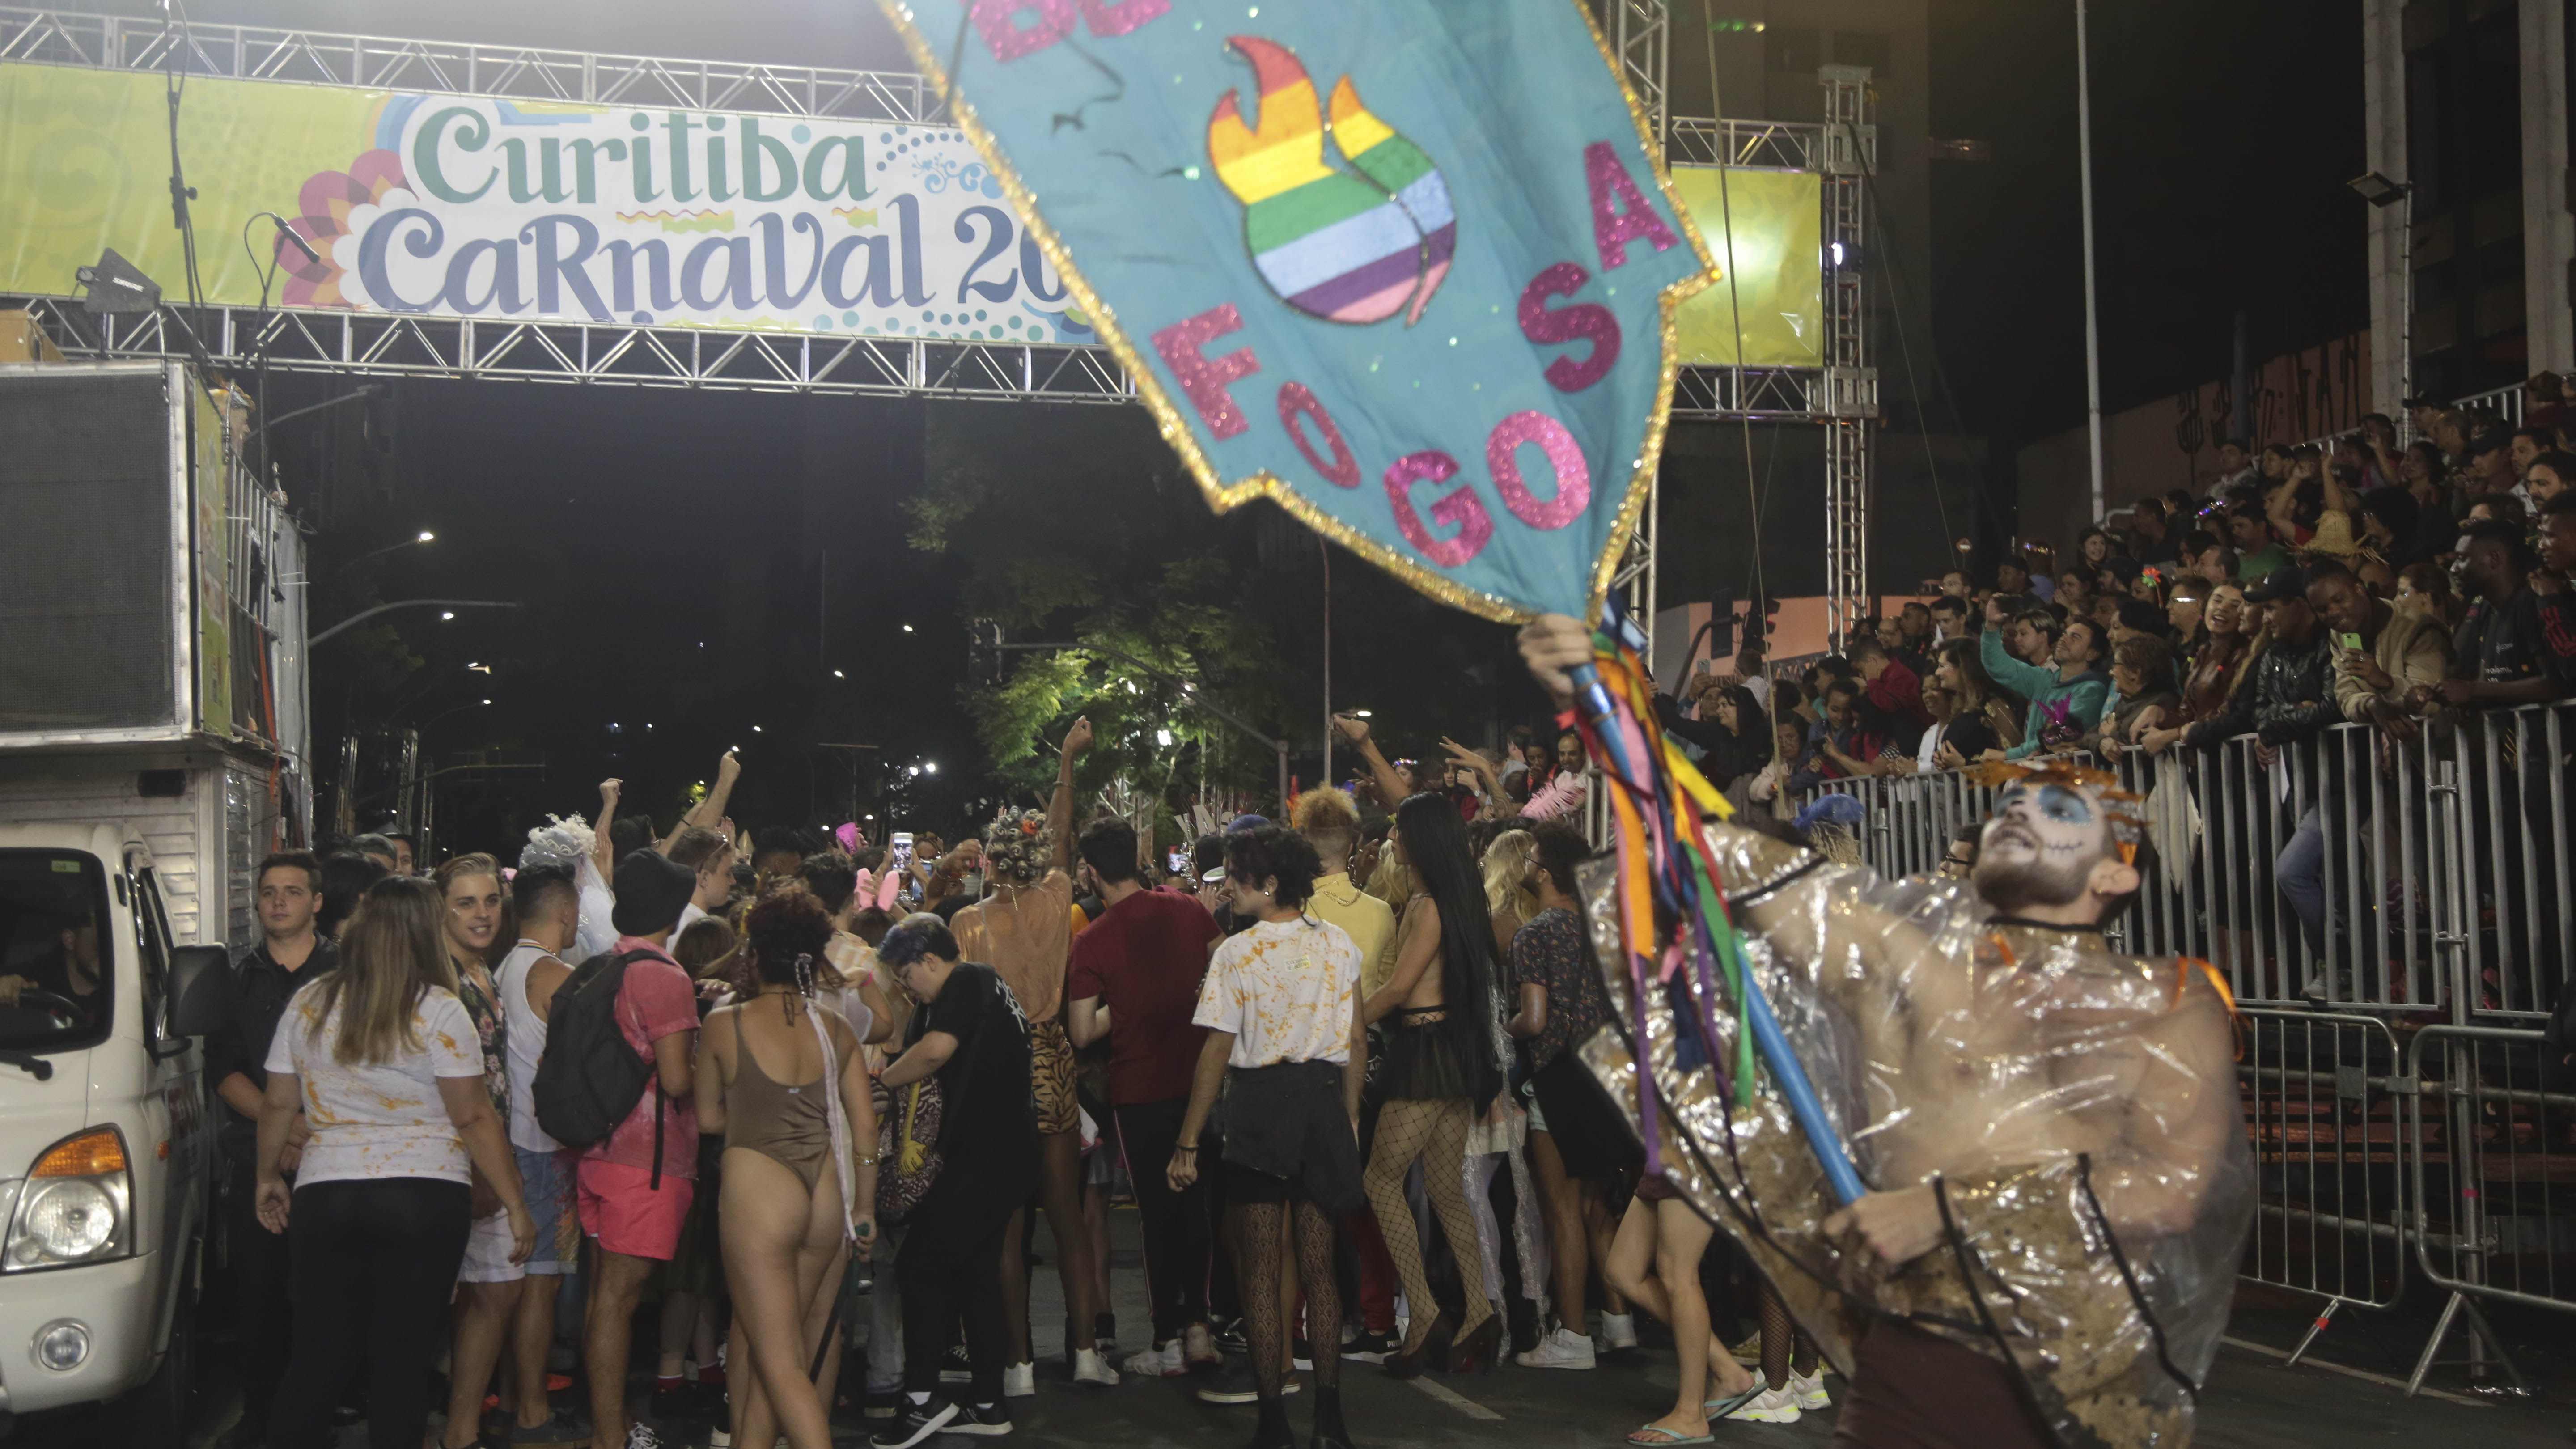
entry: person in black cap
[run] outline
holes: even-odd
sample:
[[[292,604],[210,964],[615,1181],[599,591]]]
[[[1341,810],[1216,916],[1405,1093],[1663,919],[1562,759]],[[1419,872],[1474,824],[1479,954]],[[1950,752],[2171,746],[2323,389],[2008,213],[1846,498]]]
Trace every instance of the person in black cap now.
[[[2268,642],[2254,664],[2252,675],[2218,715],[2191,726],[2182,743],[2207,749],[2250,730],[2258,736],[2255,761],[2266,772],[2280,767],[2284,753],[2295,752],[2296,775],[2309,797],[2304,815],[2275,862],[2278,888],[2296,916],[2312,958],[2323,963],[2327,917],[2326,871],[2332,855],[2325,844],[2358,823],[2365,801],[2348,801],[2341,790],[2321,790],[2317,737],[2343,718],[2335,693],[2331,641],[2306,597],[2307,576],[2299,567],[2276,569],[2247,591],[2248,602],[2269,605]],[[2316,1000],[2327,995],[2321,963],[2308,976],[2302,993]]]
[[[647,1091],[608,1137],[584,1150],[577,1167],[576,1202],[583,1232],[598,1245],[586,1318],[586,1353],[596,1449],[655,1449],[661,1441],[648,1425],[628,1432],[625,1391],[632,1322],[642,1286],[655,1265],[674,1257],[694,1194],[698,1143],[692,1067],[699,1023],[694,985],[665,947],[696,887],[696,871],[645,847],[622,857],[614,871],[616,955],[625,962],[613,1013],[628,1045],[655,1065],[658,1091]]]

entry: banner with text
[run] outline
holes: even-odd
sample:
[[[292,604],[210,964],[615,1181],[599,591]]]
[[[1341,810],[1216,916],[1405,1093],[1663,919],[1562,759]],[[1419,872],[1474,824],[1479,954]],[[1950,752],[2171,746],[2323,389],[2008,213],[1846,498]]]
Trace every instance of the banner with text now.
[[[270,301],[288,305],[535,321],[642,323],[996,341],[1091,343],[1097,336],[963,133],[939,127],[414,94],[195,77],[184,84],[177,142],[193,202],[199,268],[209,302],[255,305],[271,260],[282,262]],[[75,291],[73,272],[112,246],[178,299],[185,296],[185,260],[169,207],[169,109],[162,75],[0,63],[0,291],[62,295]],[[312,263],[278,237],[261,211],[282,215],[321,257]]]

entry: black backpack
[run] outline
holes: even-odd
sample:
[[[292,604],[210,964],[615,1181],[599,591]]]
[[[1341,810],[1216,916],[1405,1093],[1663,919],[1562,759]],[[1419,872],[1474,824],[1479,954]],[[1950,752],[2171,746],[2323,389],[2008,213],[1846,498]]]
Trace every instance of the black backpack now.
[[[653,1188],[658,1190],[661,1170],[663,1105],[656,1064],[651,1055],[639,1055],[624,1037],[615,1014],[627,964],[638,959],[662,959],[656,951],[640,949],[591,957],[572,972],[555,993],[548,1015],[547,1040],[532,1082],[533,1107],[539,1126],[566,1148],[586,1148],[605,1141],[634,1108],[648,1088],[656,1094]]]

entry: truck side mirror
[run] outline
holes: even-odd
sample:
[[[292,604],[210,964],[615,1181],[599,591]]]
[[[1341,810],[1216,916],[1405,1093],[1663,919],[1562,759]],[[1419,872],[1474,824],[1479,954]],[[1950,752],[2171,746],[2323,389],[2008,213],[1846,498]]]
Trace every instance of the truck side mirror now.
[[[171,951],[168,1003],[168,1036],[174,1039],[206,1036],[220,1029],[229,1015],[231,976],[229,953],[221,946],[182,946]]]

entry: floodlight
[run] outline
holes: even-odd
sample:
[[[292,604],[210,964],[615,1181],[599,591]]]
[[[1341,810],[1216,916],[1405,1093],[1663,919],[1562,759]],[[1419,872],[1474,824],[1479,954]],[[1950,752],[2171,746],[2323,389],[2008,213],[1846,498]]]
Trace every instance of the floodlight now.
[[[2406,197],[2411,190],[2411,183],[2396,182],[2375,170],[2348,182],[2348,187],[2374,207],[2383,208],[2394,204]]]

